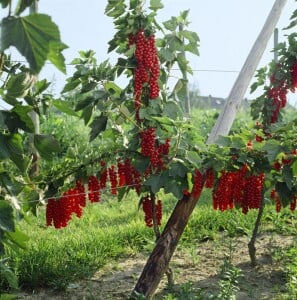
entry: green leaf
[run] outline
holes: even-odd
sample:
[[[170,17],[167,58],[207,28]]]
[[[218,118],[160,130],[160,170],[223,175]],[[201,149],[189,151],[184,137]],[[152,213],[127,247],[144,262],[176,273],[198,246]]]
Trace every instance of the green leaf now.
[[[49,51],[47,59],[53,64],[57,67],[57,69],[61,71],[62,73],[66,74],[66,71],[65,58],[62,54],[61,52],[69,47],[65,44],[60,42],[55,41],[51,41],[53,42],[50,42]]]
[[[102,114],[100,116],[96,116],[93,121],[89,126],[91,128],[90,137],[90,142],[94,140],[100,133],[106,129],[106,128],[108,117]]]
[[[19,0],[16,8],[15,13],[16,15],[20,15],[24,10],[32,5],[36,0]]]
[[[291,190],[292,189],[293,175],[291,167],[287,165],[288,166],[284,166],[282,170],[282,174],[283,178],[286,183],[287,187]]]
[[[171,62],[175,59],[175,53],[170,50],[171,49],[166,48],[164,49],[160,49],[159,53],[161,57],[162,57],[166,60],[164,61]]]
[[[145,184],[143,185],[150,186],[152,192],[155,193],[156,193],[164,186],[163,177],[159,175],[152,175],[143,183]]]
[[[73,90],[78,87],[81,83],[82,82],[78,79],[71,78],[67,79],[67,82],[64,87],[62,91],[61,92],[62,94]]]
[[[173,91],[179,100],[183,101],[187,96],[187,85],[188,81],[183,79],[179,79],[176,83],[175,87],[174,87]]]
[[[125,1],[123,0],[109,0],[108,3],[108,4],[105,9],[105,14],[110,17],[117,18],[121,16],[125,13],[126,9]]]
[[[0,2],[2,6],[2,8],[6,8],[11,1],[12,0],[0,0]]]
[[[86,93],[93,90],[97,87],[98,83],[96,82],[88,82],[85,84],[83,84],[80,92],[81,94]]]
[[[181,40],[181,39],[177,37],[177,36],[173,34],[168,34],[170,35],[166,35],[167,41],[167,43],[171,51],[183,51],[184,49],[184,44]]]
[[[23,145],[23,140],[21,135],[19,134],[13,134],[9,137],[7,145],[10,153],[10,158],[20,170],[21,172],[25,172],[27,168],[29,161],[29,159],[24,156]]]
[[[106,81],[108,82],[104,83],[104,87],[106,91],[115,97],[119,97],[122,91],[122,89],[117,85],[113,82],[111,81]]]
[[[156,116],[152,116],[152,120],[153,119],[157,121],[161,124],[164,124],[173,126],[175,125],[175,121],[171,119],[166,116],[158,117]]]
[[[274,140],[268,140],[263,148],[263,150],[267,152],[267,157],[270,162],[276,161],[275,160],[276,158],[279,153],[282,152],[282,148],[279,143],[278,141]]]
[[[81,117],[83,118],[85,125],[87,125],[90,121],[91,118],[93,114],[93,106],[91,105],[89,105],[87,106],[83,109]]]
[[[168,117],[174,120],[182,116],[182,112],[180,106],[174,101],[166,101],[168,102],[164,103],[163,113]]]
[[[178,25],[179,25],[176,17],[171,17],[171,19],[167,21],[163,22],[164,27],[168,30],[172,32],[173,32],[177,29]]]
[[[13,247],[16,251],[20,249],[18,248],[25,249],[26,249],[26,243],[29,239],[27,235],[24,233],[18,230],[13,231],[15,232],[10,232],[6,233],[6,236],[9,240],[9,245]]]
[[[181,199],[183,196],[183,190],[188,188],[186,181],[183,184],[174,180],[169,180],[171,181],[166,181],[165,184],[164,189],[165,193],[172,193],[177,199]]]
[[[61,100],[53,100],[51,103],[60,111],[69,115],[78,117],[79,116],[77,112],[75,112],[72,108],[72,104],[70,102]]]
[[[88,97],[86,98],[81,100],[76,104],[75,111],[79,111],[84,109],[89,106],[93,109],[93,105],[92,105],[94,101],[94,98],[92,97]]]
[[[5,279],[10,287],[16,289],[18,288],[18,281],[17,277],[11,269],[5,264],[0,262],[0,277]],[[1,294],[0,296],[0,300],[1,300],[8,299],[6,300],[12,299],[16,299],[17,297],[16,295],[8,294]]]
[[[0,296],[0,300],[14,300],[18,298],[18,295],[10,294],[1,294]]]
[[[10,111],[2,111],[2,116],[3,114],[5,124],[10,132],[16,132],[20,129],[21,129],[27,132],[33,132],[34,130],[34,125],[32,121],[27,114],[25,113],[29,111],[29,108],[28,110],[20,108],[17,106]],[[25,122],[22,120],[24,118]]]
[[[190,43],[185,46],[185,51],[191,52],[192,53],[198,56],[200,55],[198,47],[199,46],[195,43]]]
[[[291,166],[293,175],[295,177],[297,177],[297,160],[293,162]]]
[[[199,168],[201,164],[201,158],[197,152],[192,151],[188,151],[186,155],[186,159],[191,163],[197,168]]]
[[[51,84],[51,82],[49,82],[45,79],[44,79],[37,81],[35,84],[34,89],[35,87],[34,95],[38,95],[45,91]]]
[[[169,174],[172,177],[185,177],[187,173],[188,170],[187,169],[182,162],[178,161],[175,161],[170,165]]]
[[[181,35],[188,40],[193,43],[198,43],[199,39],[199,38],[196,32],[185,30],[181,30],[183,31],[179,31],[180,36]]]
[[[54,154],[59,153],[61,150],[61,148],[57,140],[51,135],[34,134],[34,144],[40,155],[45,159],[49,160],[53,158]]]
[[[283,206],[287,206],[292,200],[292,195],[290,190],[285,182],[277,182],[275,186],[275,188],[280,198],[281,202]]]
[[[1,173],[0,174],[0,185],[6,189],[7,193],[13,196],[16,196],[23,190],[24,186],[23,184],[15,180],[17,179],[14,178],[9,176],[9,174],[5,172]]]
[[[191,74],[192,74],[192,71],[189,66],[189,62],[188,61],[183,53],[179,53],[177,56],[177,62],[180,69],[180,70],[185,77],[187,72]]]
[[[161,3],[161,0],[150,0],[150,6],[149,8],[154,11],[158,11],[156,10],[161,9],[165,6]]]
[[[8,139],[7,135],[2,135],[4,134],[0,133],[0,160],[3,160],[8,159],[10,154],[9,150],[7,146],[7,139]]]
[[[38,73],[44,65],[46,60],[49,59],[59,70],[63,70],[65,68],[65,64],[61,60],[58,53],[54,54],[54,52],[59,52],[66,47],[60,40],[60,35],[59,30],[56,24],[52,22],[51,17],[45,14],[32,14],[24,17],[10,17],[3,19],[2,24],[1,47],[1,51],[3,51],[11,46],[15,46],[20,53],[26,58],[33,72]]]
[[[15,112],[18,116],[20,120],[21,120],[23,124],[22,128],[29,132],[34,132],[35,128],[34,124],[31,117],[30,118],[29,114],[32,110],[32,106],[18,105],[12,109],[12,112]]]
[[[246,147],[246,143],[241,136],[232,136],[231,139],[231,143],[230,147],[237,149],[244,149]]]
[[[7,232],[11,232],[15,230],[14,219],[13,213],[13,209],[12,208],[8,202],[4,200],[0,200],[0,229]]]
[[[6,87],[6,92],[4,95],[3,100],[7,102],[7,103],[11,105],[16,105],[20,103],[15,99],[17,98],[21,98],[25,97],[33,86],[36,80],[35,76],[27,72],[21,72],[17,74],[15,74],[10,76],[6,84],[5,89]]]

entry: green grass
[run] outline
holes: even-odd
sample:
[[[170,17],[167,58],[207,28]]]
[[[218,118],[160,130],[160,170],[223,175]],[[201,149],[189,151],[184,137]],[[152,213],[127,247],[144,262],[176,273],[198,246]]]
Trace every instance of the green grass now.
[[[95,271],[101,268],[107,263],[114,262],[121,257],[127,257],[139,252],[148,252],[153,248],[155,239],[152,229],[145,226],[142,211],[138,211],[138,198],[131,194],[129,198],[119,203],[113,198],[101,204],[91,204],[87,206],[81,219],[73,218],[68,227],[60,230],[45,226],[44,212],[42,210],[38,218],[30,217],[29,222],[21,221],[20,228],[30,237],[26,251],[13,252],[9,253],[11,259],[10,263],[19,278],[19,283],[22,288],[33,290],[42,287],[50,287],[56,289],[65,289],[72,281],[92,276]],[[241,235],[251,235],[257,212],[252,210],[245,216],[239,210],[235,210],[222,212],[213,210],[210,201],[210,195],[207,190],[202,196],[179,243],[179,249],[188,249],[190,245],[197,244],[209,239],[215,240],[221,232],[225,232],[228,236],[233,237]],[[265,209],[260,229],[262,231],[272,231],[282,234],[296,234],[296,216],[285,210],[278,214],[274,211],[274,207],[268,205]],[[169,195],[162,196],[164,212],[163,222],[164,226],[176,201]],[[2,281],[2,287],[6,285]]]
[[[280,251],[274,254],[274,259],[280,263],[281,264],[286,277],[286,291],[275,300],[286,300],[297,299],[297,240],[295,240],[294,243],[287,248]]]

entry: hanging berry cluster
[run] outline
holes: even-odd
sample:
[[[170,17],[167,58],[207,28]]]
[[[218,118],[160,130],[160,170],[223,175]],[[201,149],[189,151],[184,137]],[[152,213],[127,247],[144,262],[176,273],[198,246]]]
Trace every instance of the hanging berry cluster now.
[[[270,122],[270,124],[276,123],[278,119],[279,115],[281,109],[285,107],[287,102],[287,95],[289,88],[289,87],[285,80],[282,80],[276,83],[274,79],[274,75],[271,79],[272,88],[271,86],[267,91],[267,96],[272,102],[273,109],[271,113]]]
[[[270,195],[271,199],[275,202],[275,206],[276,212],[280,212],[282,207],[282,203],[280,197],[275,189],[272,189]],[[294,194],[290,203],[290,209],[293,213],[296,209],[296,204],[297,196],[295,195]]]
[[[153,226],[154,207],[154,203],[153,202],[148,195],[142,198],[142,206],[145,216],[145,220],[146,226],[151,227]],[[155,212],[157,225],[159,226],[161,225],[162,215],[162,203],[159,199],[155,205]]]
[[[213,191],[213,208],[218,209],[222,211],[234,208],[234,206],[238,206],[242,208],[242,211],[245,215],[249,209],[258,209],[261,205],[263,189],[263,185],[265,176],[263,173],[257,175],[249,174],[248,169],[245,164],[240,170],[230,171],[223,171]]]
[[[130,34],[129,39],[129,46],[135,45],[135,53],[136,67],[134,71],[134,98],[135,104],[136,118],[140,123],[139,112],[139,108],[141,107],[143,94],[145,93],[145,96],[151,99],[156,99],[159,95],[160,89],[158,83],[160,72],[160,67],[155,44],[155,39],[154,35],[146,35],[143,29],[141,29],[134,35]]]
[[[288,56],[287,61],[277,64],[274,72],[270,76],[270,84],[265,90],[266,105],[263,108],[263,117],[264,129],[271,124],[278,122],[280,110],[285,107],[287,103],[287,96],[289,91],[294,92],[297,87],[297,62],[295,58],[289,57]],[[285,72],[288,64],[290,65],[289,72]],[[291,62],[293,59],[293,63]]]
[[[140,132],[140,136],[141,142],[140,140],[141,154],[144,156],[149,158],[150,160],[151,165],[152,169],[159,171],[162,169],[166,168],[165,162],[164,159],[169,154],[170,144],[170,139],[166,139],[164,144],[162,144],[158,145],[156,138],[155,129],[156,128],[150,127]]]
[[[193,181],[194,181],[193,185],[192,194],[194,198],[199,198],[203,188],[203,177],[200,171],[199,170],[195,170],[194,177]]]
[[[82,208],[86,206],[86,193],[91,203],[100,202],[101,191],[107,188],[107,181],[109,178],[110,190],[113,195],[117,194],[117,189],[126,186],[131,189],[135,189],[138,195],[140,195],[141,181],[141,175],[131,163],[130,159],[127,158],[123,163],[120,159],[117,163],[117,166],[112,165],[108,168],[105,167],[105,163],[101,162],[102,169],[99,178],[94,175],[89,176],[87,184],[88,188],[87,193],[83,184],[79,181],[76,182],[76,186],[63,193],[62,197],[55,199],[49,199],[46,206],[46,222],[47,226],[54,225],[55,228],[59,228],[66,227],[71,219],[72,214],[75,213],[79,219],[82,215]]]
[[[206,170],[206,174],[205,177],[206,175],[204,186],[207,188],[213,188],[215,180],[215,175],[213,169],[212,170],[211,168]]]
[[[82,208],[86,206],[86,201],[84,185],[80,181],[76,181],[76,186],[63,193],[63,195],[57,200],[53,199],[49,199],[46,208],[46,222],[47,226],[54,225],[55,228],[59,228],[66,227],[71,219],[74,212],[79,219],[82,214]]]

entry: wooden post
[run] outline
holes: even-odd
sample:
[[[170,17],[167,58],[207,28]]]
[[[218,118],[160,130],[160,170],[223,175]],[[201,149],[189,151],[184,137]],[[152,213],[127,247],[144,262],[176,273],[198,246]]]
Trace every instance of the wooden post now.
[[[249,54],[231,90],[224,107],[219,116],[216,123],[211,132],[206,143],[210,144],[215,142],[219,136],[227,135],[229,133],[237,112],[240,108],[241,102],[245,94],[265,49],[269,40],[273,33],[287,0],[276,0],[264,25]]]

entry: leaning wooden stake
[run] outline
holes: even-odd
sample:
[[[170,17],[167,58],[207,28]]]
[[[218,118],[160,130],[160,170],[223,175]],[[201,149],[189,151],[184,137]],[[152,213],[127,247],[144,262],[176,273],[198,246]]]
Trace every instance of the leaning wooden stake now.
[[[208,144],[215,143],[219,136],[228,135],[236,115],[240,107],[243,98],[250,84],[251,80],[254,75],[267,44],[273,33],[287,0],[276,0],[264,25],[249,54],[233,86],[228,97],[225,105],[219,116],[215,125],[212,129],[207,141]]]

